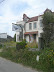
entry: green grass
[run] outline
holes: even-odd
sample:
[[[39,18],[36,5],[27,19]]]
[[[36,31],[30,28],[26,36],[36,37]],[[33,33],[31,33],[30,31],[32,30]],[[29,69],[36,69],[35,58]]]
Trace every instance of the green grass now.
[[[31,48],[38,48],[38,43],[34,42],[30,43],[27,43],[26,47]]]
[[[2,44],[0,44],[0,50],[2,48]]]
[[[16,46],[16,42],[12,41],[10,42],[5,42],[4,45],[11,46]]]
[[[45,48],[44,50],[32,52],[33,51],[28,51],[27,47],[26,49],[20,49],[19,51],[15,50],[17,49],[13,47],[11,48],[5,48],[4,46],[3,51],[3,52],[0,53],[0,57],[1,56],[14,62],[23,64],[24,65],[29,66],[36,69],[41,70],[44,72],[54,72],[54,52],[53,48],[54,48],[52,44],[52,48]],[[40,57],[39,62],[36,61],[36,58],[38,54]],[[54,44],[54,43],[53,42],[53,44]]]

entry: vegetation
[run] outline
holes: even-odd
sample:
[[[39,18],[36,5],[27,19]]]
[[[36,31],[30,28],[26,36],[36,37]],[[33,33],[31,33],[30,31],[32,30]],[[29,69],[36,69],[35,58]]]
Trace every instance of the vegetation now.
[[[27,43],[26,47],[29,48],[38,48],[38,43],[34,42],[30,43]]]
[[[16,43],[16,33],[14,36],[14,40]]]
[[[40,63],[42,67],[43,70],[45,70],[45,72],[54,72],[54,50],[52,49],[46,48],[48,49],[43,50],[43,51],[40,55]]]
[[[50,46],[50,41],[51,43],[53,39],[54,41],[54,15],[51,10],[48,10],[44,12],[43,19],[43,32],[44,30],[42,37],[43,37],[45,46]]]
[[[0,52],[0,56],[4,57],[5,58],[10,59],[10,60],[15,62],[18,63],[22,63],[24,65],[31,66],[29,67],[35,68],[39,70],[42,70],[44,72],[54,72],[54,40],[53,42],[54,38],[54,31],[53,33],[54,29],[53,31],[54,27],[53,29],[54,26],[52,26],[54,22],[53,15],[52,17],[52,12],[50,11],[51,12],[47,11],[49,12],[44,13],[43,20],[43,24],[44,28],[43,29],[44,31],[43,36],[42,34],[45,44],[45,46],[43,50],[37,51],[35,51],[31,52],[33,51],[28,51],[28,47],[34,48],[39,46],[37,44],[33,42],[33,43],[26,44],[26,42],[24,39],[22,42],[18,42],[16,43],[12,41],[13,42],[7,43],[9,42],[4,43],[5,45],[1,53]],[[13,46],[14,45],[15,46],[16,44],[16,47],[10,47],[6,48],[6,45]],[[39,61],[36,60],[37,55],[39,55]]]
[[[16,47],[16,42],[12,41],[8,42],[5,42],[4,44],[6,48],[6,46],[10,47],[11,46],[12,47]]]
[[[24,40],[21,42],[17,42],[16,44],[16,48],[17,50],[24,49],[25,49],[26,41]]]
[[[45,49],[40,51],[36,51],[32,52],[33,51],[28,51],[28,48],[23,48],[19,50],[18,50],[14,47],[10,47],[8,48],[4,47],[3,50],[4,51],[0,53],[0,57],[1,56],[10,60],[17,63],[22,63],[24,65],[29,66],[33,68],[35,68],[39,70],[43,70],[43,72],[54,72],[54,41],[53,43],[52,41],[51,46],[50,48],[45,48]],[[41,56],[40,57],[39,61],[36,60],[37,55]],[[11,43],[14,44],[14,42]],[[10,45],[12,44],[7,44]]]
[[[0,44],[0,50],[2,48],[2,44]]]
[[[7,35],[7,39],[1,38],[0,37],[0,42],[3,43],[13,41],[13,38],[11,36]]]

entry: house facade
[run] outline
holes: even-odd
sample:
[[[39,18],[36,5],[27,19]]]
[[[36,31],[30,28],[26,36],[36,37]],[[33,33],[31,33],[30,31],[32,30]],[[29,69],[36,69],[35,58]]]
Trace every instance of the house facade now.
[[[26,39],[27,42],[34,42],[32,41],[38,42],[39,37],[41,37],[41,33],[43,32],[42,28],[43,29],[42,19],[42,15],[37,16],[29,18],[26,14],[23,14],[23,20],[21,21],[16,22],[16,24],[24,26],[22,27],[22,31],[20,32],[16,31],[16,42],[19,42],[23,40],[20,38]]]
[[[18,21],[15,23],[19,26],[20,26],[21,30],[20,30],[16,28],[17,29],[16,32],[16,42],[20,42],[24,39],[26,39],[26,41],[31,43],[32,42],[34,41],[38,43],[40,39],[39,39],[41,36],[43,32],[43,22],[42,24],[43,15],[39,15],[34,17],[29,18],[31,17],[29,17],[25,14],[23,14],[23,20],[22,21]],[[46,12],[50,12],[48,11],[52,12],[53,16],[54,14],[54,12],[50,11],[52,10],[47,9],[43,12],[45,13]],[[18,27],[18,28],[19,28],[20,27]]]

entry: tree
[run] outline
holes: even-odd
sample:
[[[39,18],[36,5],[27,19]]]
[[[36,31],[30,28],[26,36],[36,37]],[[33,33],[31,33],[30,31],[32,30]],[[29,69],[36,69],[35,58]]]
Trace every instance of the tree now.
[[[43,17],[43,32],[42,36],[44,40],[45,46],[49,46],[50,42],[54,39],[54,15],[51,10],[49,10],[49,9],[45,11]]]
[[[16,33],[14,36],[14,40],[16,43]]]

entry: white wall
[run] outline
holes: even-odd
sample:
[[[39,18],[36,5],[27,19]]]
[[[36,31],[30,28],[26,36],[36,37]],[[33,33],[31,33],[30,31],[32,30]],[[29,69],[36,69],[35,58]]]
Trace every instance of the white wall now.
[[[26,32],[30,32],[37,31],[38,28],[33,29],[35,28],[33,28],[34,22],[36,22],[38,24],[37,22],[39,21],[33,21],[33,22],[26,23]],[[30,31],[29,28],[29,23],[32,23],[32,29]]]
[[[37,21],[30,22],[25,24],[25,22],[23,21],[16,22],[16,24],[20,24],[24,26],[24,23],[25,25],[25,31],[23,27],[23,40],[24,38],[24,33],[27,32],[31,32],[38,31],[38,34],[36,36],[36,40],[38,43],[38,38],[40,37],[40,33],[44,32],[43,31],[43,29],[42,31],[43,27],[40,27],[40,20],[42,20],[42,16],[38,16],[38,21]],[[34,23],[35,22],[37,23],[37,28],[34,29],[33,27]],[[30,31],[29,28],[29,23],[32,23],[32,29]],[[29,43],[29,35],[28,36],[27,34],[26,39]],[[16,41],[18,41],[17,37],[18,33],[17,31],[16,33]],[[33,40],[33,39],[32,38],[32,40]]]
[[[19,32],[16,32],[16,42],[19,42]]]
[[[29,42],[29,35],[26,36],[26,41]]]
[[[19,32],[17,30],[16,35],[16,42],[20,42],[19,39]],[[23,21],[19,21],[15,23],[18,25],[23,25],[24,26],[25,22]],[[24,28],[23,29],[23,40],[24,38]]]
[[[33,21],[33,22],[26,23],[26,29],[25,27],[26,31],[27,32],[31,32],[38,31],[38,34],[36,36],[36,40],[38,43],[38,38],[40,37],[40,33],[44,32],[43,31],[43,29],[42,31],[43,27],[40,27],[40,20],[42,20],[42,16],[39,16],[38,19],[38,21]],[[37,28],[34,29],[33,27],[34,23],[35,22],[37,23]],[[32,29],[30,31],[29,28],[29,23],[32,23]],[[28,38],[27,36],[26,39],[28,39]],[[28,41],[29,41],[30,40],[28,40]]]
[[[39,16],[38,19],[38,37],[40,37],[40,33],[43,33],[43,27],[40,27],[40,20],[42,20],[42,16]]]
[[[6,39],[7,37],[7,33],[0,33],[0,38],[2,38]]]
[[[43,29],[42,31],[43,27],[40,27],[40,20],[42,20],[42,16],[39,16],[38,19],[38,21],[33,21],[33,22],[26,23],[26,32],[31,32],[38,31],[39,34],[38,35],[40,38],[40,33],[44,32],[43,31]],[[35,22],[37,23],[37,28],[34,29],[33,27],[34,23]],[[32,23],[32,29],[30,31],[29,28],[29,23]]]

